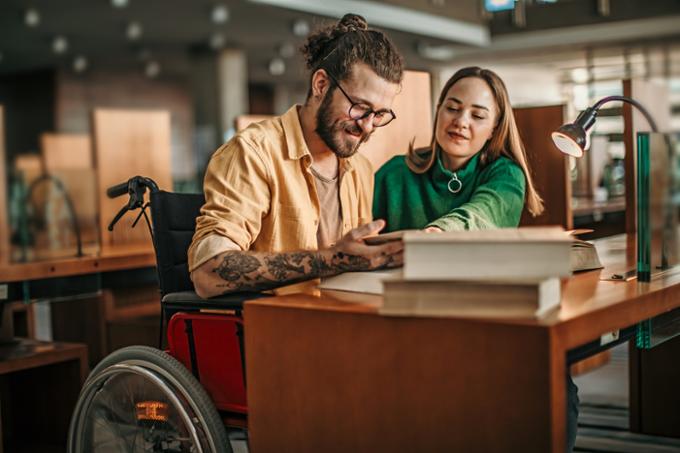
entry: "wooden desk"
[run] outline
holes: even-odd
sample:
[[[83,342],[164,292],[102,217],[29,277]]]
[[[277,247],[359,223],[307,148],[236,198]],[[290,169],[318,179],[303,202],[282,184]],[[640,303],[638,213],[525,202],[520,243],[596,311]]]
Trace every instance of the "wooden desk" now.
[[[330,296],[293,295],[249,301],[245,307],[250,446],[253,453],[276,451],[466,451],[565,451],[566,352],[600,338],[602,334],[631,326],[637,322],[680,306],[680,267],[648,283],[600,281],[598,276],[634,267],[635,255],[633,237],[620,236],[596,242],[605,270],[581,273],[563,281],[562,308],[543,319],[510,320],[504,319],[479,319],[391,318],[377,315],[380,298],[368,298],[362,303],[347,303]]]
[[[8,262],[6,258],[0,260],[0,283],[3,283],[59,277],[63,277],[121,270],[125,270],[155,266],[155,256],[152,246],[145,244],[137,244],[102,247],[99,253],[78,257],[62,258],[51,260],[37,261],[22,263]]]
[[[0,381],[2,438],[0,440],[0,451],[14,451],[20,447],[22,451],[42,451],[49,446],[65,445],[69,421],[81,387],[88,373],[87,356],[87,346],[80,344],[44,342],[31,340],[21,340],[16,343],[0,345]],[[35,445],[38,441],[41,445]]]

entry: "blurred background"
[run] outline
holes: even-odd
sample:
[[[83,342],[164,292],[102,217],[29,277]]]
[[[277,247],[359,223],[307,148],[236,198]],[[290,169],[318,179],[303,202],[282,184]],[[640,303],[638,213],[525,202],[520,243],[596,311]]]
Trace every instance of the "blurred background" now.
[[[578,112],[602,96],[623,93],[625,80],[638,79],[660,83],[667,87],[670,129],[680,128],[680,3],[675,0],[562,0],[556,1],[448,0],[320,1],[292,0],[194,1],[176,0],[3,0],[0,4],[0,100],[4,113],[4,165],[7,206],[12,242],[35,244],[34,235],[22,233],[22,229],[68,221],[63,205],[35,206],[55,191],[53,183],[30,184],[42,173],[60,174],[78,202],[78,217],[97,215],[97,197],[92,195],[97,176],[94,113],[95,109],[167,111],[170,122],[169,180],[176,191],[200,191],[203,173],[210,154],[233,134],[238,116],[282,114],[291,104],[304,102],[308,76],[298,49],[310,31],[351,11],[364,15],[372,26],[387,30],[405,57],[407,68],[429,74],[431,97],[457,68],[473,64],[495,69],[506,81],[514,107],[564,104],[565,119],[574,118]],[[620,104],[602,111],[592,139],[595,162],[581,162],[572,170],[573,196],[605,200],[623,196],[624,120]],[[84,242],[96,242],[97,233],[83,225]],[[20,213],[29,188],[33,212]],[[55,228],[47,242],[57,242],[68,233]],[[130,160],[129,176],[139,172]],[[578,199],[571,208],[579,209]]]
[[[680,0],[7,0],[0,0],[0,304],[14,323],[16,335],[40,340],[77,342],[88,346],[85,367],[94,365],[109,352],[130,344],[159,345],[160,304],[151,239],[143,222],[132,230],[135,215],[126,215],[112,233],[106,227],[127,200],[106,198],[105,189],[136,175],[152,177],[166,191],[201,192],[204,170],[212,153],[242,127],[266,117],[284,113],[292,104],[305,102],[309,77],[298,49],[310,32],[351,12],[365,16],[370,26],[386,30],[403,54],[408,72],[394,106],[397,117],[362,149],[376,169],[392,155],[406,152],[412,139],[417,146],[429,144],[434,104],[444,83],[457,69],[474,64],[494,70],[505,80],[540,193],[546,201],[547,211],[537,220],[524,216],[521,224],[559,224],[566,228],[593,228],[585,239],[635,231],[635,172],[635,132],[650,129],[641,115],[615,101],[602,108],[590,138],[590,151],[581,159],[573,160],[555,150],[549,133],[606,95],[631,95],[651,112],[662,131],[680,131]],[[4,444],[28,439],[4,421],[13,417],[6,402],[20,385],[2,385]],[[53,384],[55,394],[74,381],[72,404],[79,389],[78,379],[39,379]],[[43,418],[68,422],[71,407],[64,403],[64,413]],[[603,387],[615,388],[615,398],[628,393],[605,378]],[[680,174],[680,151],[676,147],[672,171]],[[64,426],[55,438],[58,446],[65,435]],[[25,432],[32,433],[34,420],[30,418]]]

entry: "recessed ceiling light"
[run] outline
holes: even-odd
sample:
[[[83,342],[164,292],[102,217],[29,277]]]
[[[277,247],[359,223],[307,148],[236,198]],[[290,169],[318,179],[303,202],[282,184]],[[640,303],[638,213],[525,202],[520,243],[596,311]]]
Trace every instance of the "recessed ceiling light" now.
[[[290,58],[294,56],[295,54],[295,46],[290,42],[283,42],[279,47],[278,52],[279,50],[279,55],[283,58]]]
[[[223,34],[218,32],[215,32],[210,38],[209,44],[212,49],[218,50],[224,47],[225,42],[225,38]]]
[[[129,40],[133,41],[137,40],[141,37],[143,33],[143,29],[140,23],[136,22],[130,22],[127,26],[126,31],[126,35]]]
[[[154,62],[156,61],[151,61],[146,64],[145,68],[145,72],[146,76],[150,78],[154,78],[158,76],[160,73],[161,68],[159,64],[160,63]]]
[[[35,27],[39,25],[41,20],[40,14],[38,10],[34,8],[29,8],[31,9],[26,10],[24,17],[25,24],[30,27]]]
[[[124,8],[128,6],[129,2],[128,0],[111,0],[111,5],[116,8]]]
[[[53,51],[57,54],[61,54],[65,53],[68,49],[68,40],[63,36],[57,36],[53,39],[52,43],[52,47]]]
[[[87,58],[81,55],[79,55],[74,59],[73,64],[73,70],[78,73],[81,73],[85,71],[88,67],[88,62]]]
[[[212,7],[211,14],[211,19],[213,23],[218,24],[222,24],[228,21],[229,17],[229,10],[226,5],[222,4],[218,4]]]
[[[292,29],[294,35],[300,37],[305,37],[309,34],[310,30],[310,26],[308,22],[303,19],[298,19],[293,22]]]
[[[278,57],[275,57],[269,62],[268,69],[271,75],[278,76],[284,73],[286,68],[284,60]]]

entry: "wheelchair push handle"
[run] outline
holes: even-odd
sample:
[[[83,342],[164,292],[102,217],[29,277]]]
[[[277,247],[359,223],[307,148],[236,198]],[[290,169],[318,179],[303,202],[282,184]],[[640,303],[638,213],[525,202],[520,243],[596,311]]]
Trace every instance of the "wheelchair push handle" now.
[[[133,224],[135,226],[141,215],[143,215],[147,205],[144,201],[144,195],[147,189],[152,193],[159,192],[158,186],[151,178],[140,176],[134,176],[127,181],[110,187],[107,189],[106,193],[109,198],[116,198],[127,193],[129,197],[127,204],[122,207],[108,226],[108,230],[112,232],[115,225],[128,210],[141,209],[140,214]]]
[[[108,188],[106,192],[107,196],[110,198],[116,198],[127,193],[128,193],[129,180],[125,182],[121,183]]]

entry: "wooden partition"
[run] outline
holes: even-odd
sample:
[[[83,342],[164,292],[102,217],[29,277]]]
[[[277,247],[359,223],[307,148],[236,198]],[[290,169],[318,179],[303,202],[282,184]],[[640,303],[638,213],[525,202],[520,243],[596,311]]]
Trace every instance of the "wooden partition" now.
[[[71,134],[43,133],[40,139],[42,156],[45,168],[48,172],[54,169],[72,168],[85,169],[93,168],[92,146],[89,135],[83,134]]]
[[[91,139],[89,135],[83,134],[43,133],[40,138],[42,162],[44,171],[60,180],[73,201],[81,232],[81,238],[83,245],[95,244],[99,241],[97,222],[97,191]]]
[[[396,119],[386,126],[376,130],[368,142],[360,148],[362,153],[370,160],[375,170],[379,169],[381,165],[395,155],[406,153],[412,140],[416,147],[429,146],[431,137],[433,124],[432,115],[433,109],[432,105],[431,78],[429,73],[416,71],[405,71],[401,91],[395,98],[392,109],[396,115]]]
[[[120,220],[113,232],[107,231],[107,226],[128,199],[124,196],[111,200],[106,195],[107,188],[125,181],[134,176],[139,175],[152,178],[162,190],[172,190],[171,166],[170,115],[168,111],[155,111],[96,109],[93,114],[95,165],[97,172],[97,188],[99,212],[99,225],[102,248],[133,243],[143,243],[152,244],[149,233],[142,220],[135,229],[130,228],[136,216],[130,213]]]
[[[390,124],[375,131],[368,142],[360,147],[360,152],[368,158],[376,171],[388,160],[395,155],[406,153],[412,140],[417,148],[429,145],[432,131],[432,120],[431,81],[429,72],[405,71],[401,90],[395,99],[392,108],[396,115],[396,119]],[[241,115],[235,119],[235,127],[237,131],[246,127],[251,123],[260,121],[272,117],[265,115]]]
[[[680,401],[680,389],[677,385],[680,374],[677,358],[680,353],[680,339],[679,337],[648,350],[639,350],[631,343],[629,351],[630,367],[629,383],[630,393],[630,429],[634,432],[672,437],[680,437],[680,415],[674,410]],[[626,186],[626,232],[636,232],[637,197],[636,190],[637,156],[637,131],[651,131],[650,125],[639,111],[628,104],[623,104],[625,157],[624,161]],[[670,115],[669,92],[665,85],[643,80],[627,80],[623,82],[624,95],[632,98],[644,106],[652,116],[661,132],[670,131]]]
[[[623,104],[625,160],[625,183],[626,191],[625,195],[626,207],[626,232],[631,233],[636,231],[637,196],[636,192],[637,156],[637,142],[636,133],[642,131],[651,131],[651,127],[642,114],[628,103]],[[661,132],[667,132],[670,127],[671,111],[669,99],[670,94],[666,85],[637,79],[623,81],[623,94],[639,102],[652,116]]]
[[[545,208],[544,213],[537,217],[532,217],[525,208],[520,225],[560,225],[567,229],[573,229],[573,218],[571,208],[571,185],[569,174],[568,158],[556,148],[551,139],[551,132],[557,129],[564,123],[564,105],[518,108],[514,109],[517,125],[526,149],[528,159],[535,185],[539,193],[544,198]]]
[[[10,235],[9,228],[9,216],[7,200],[8,196],[8,190],[6,174],[7,174],[6,163],[4,127],[4,111],[2,105],[0,105],[0,262],[4,261],[8,258],[9,252]]]

